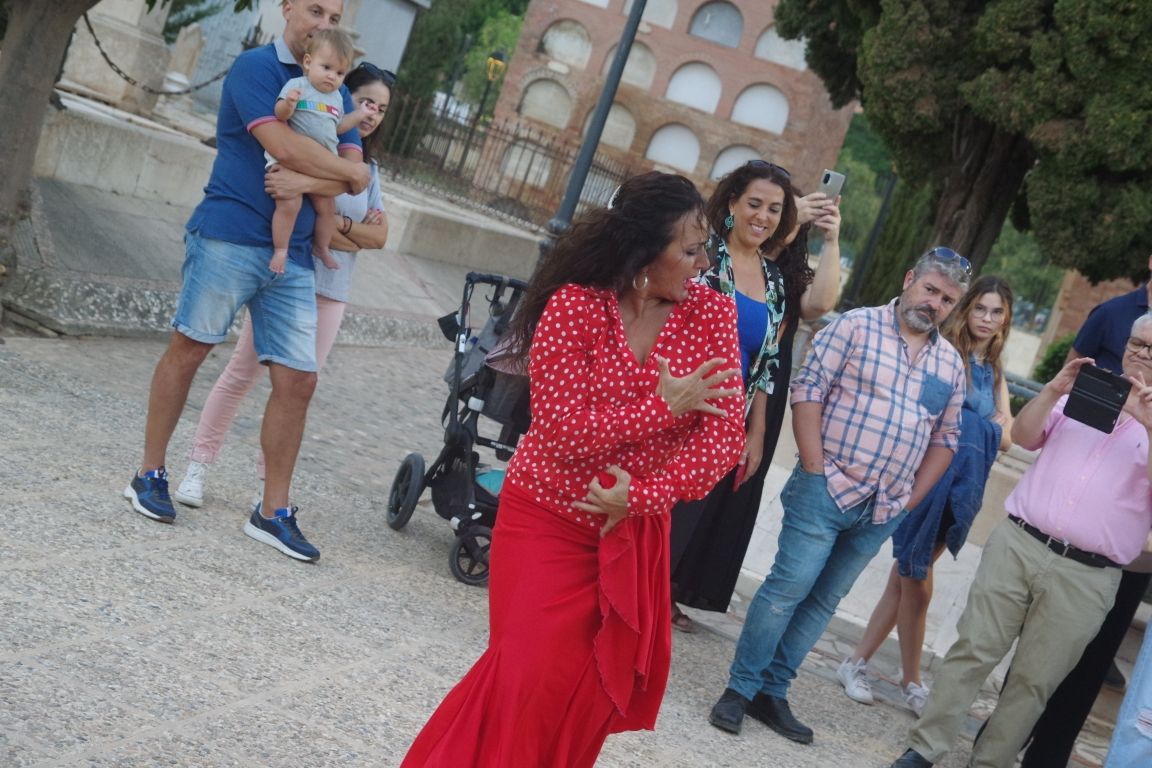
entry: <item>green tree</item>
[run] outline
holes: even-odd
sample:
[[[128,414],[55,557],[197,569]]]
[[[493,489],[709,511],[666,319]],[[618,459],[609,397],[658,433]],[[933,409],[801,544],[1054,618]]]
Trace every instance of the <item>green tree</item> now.
[[[880,209],[882,201],[882,190],[878,188],[878,175],[867,162],[860,160],[847,148],[841,152],[836,165],[838,170],[847,176],[841,204],[842,221],[840,237],[843,254],[854,260],[864,249]]]
[[[1065,271],[1052,265],[1033,236],[1020,231],[1008,221],[1004,227],[984,270],[1004,277],[1012,286],[1017,302],[1027,301],[1036,309],[1051,307],[1058,293]]]
[[[171,44],[175,42],[180,31],[183,27],[192,25],[221,11],[227,5],[227,0],[170,0],[171,4],[169,14],[164,27],[163,34],[165,41]]]
[[[431,8],[420,15],[413,27],[398,74],[407,92],[419,98],[427,99],[442,86],[443,82],[455,66],[462,65],[461,56],[469,52],[461,50],[466,38],[475,39],[488,20],[506,13],[522,17],[529,0],[433,0]],[[492,51],[481,49],[483,59]],[[505,53],[512,54],[512,47]]]
[[[479,104],[488,86],[487,69],[487,60],[492,53],[499,52],[504,53],[506,62],[510,62],[512,52],[515,50],[524,18],[507,11],[502,11],[486,20],[476,36],[474,45],[464,60],[465,73],[461,81],[461,97],[473,104]],[[503,72],[492,84],[490,91],[498,94],[503,81]],[[495,97],[490,97],[485,106],[486,113],[491,114],[496,101]]]
[[[777,9],[778,28],[783,36],[808,40],[808,64],[823,80],[837,106],[859,97],[871,122],[892,151],[900,177],[934,194],[927,242],[946,243],[967,254],[978,268],[984,264],[1011,208],[1021,194],[1040,247],[1060,266],[1076,268],[1092,281],[1138,274],[1152,248],[1152,132],[1146,130],[1152,116],[1152,55],[1146,42],[1152,35],[1152,3],[1135,0],[782,0]]]
[[[99,0],[5,0],[4,8],[7,13],[7,22],[0,48],[0,79],[12,93],[21,93],[19,119],[5,121],[0,132],[0,167],[5,170],[0,179],[0,230],[5,230],[22,207],[31,178],[34,160],[51,95],[75,24]],[[234,0],[235,10],[242,10],[251,6],[252,0]],[[167,0],[148,0],[149,8],[166,5]]]

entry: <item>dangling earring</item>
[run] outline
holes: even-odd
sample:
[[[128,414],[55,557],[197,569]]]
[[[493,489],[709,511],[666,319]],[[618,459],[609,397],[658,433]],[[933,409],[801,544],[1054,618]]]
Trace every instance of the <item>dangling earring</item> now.
[[[640,292],[647,288],[649,282],[649,278],[645,270],[633,277],[632,282],[633,289]],[[642,283],[637,286],[637,278],[639,277],[643,278]]]
[[[728,213],[730,214],[725,218],[723,223],[726,229],[730,231],[734,226],[734,217],[732,213]]]

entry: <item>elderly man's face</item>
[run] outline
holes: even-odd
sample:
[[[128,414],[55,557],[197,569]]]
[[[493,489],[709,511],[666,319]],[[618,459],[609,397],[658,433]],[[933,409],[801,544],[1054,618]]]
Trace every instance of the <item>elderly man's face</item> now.
[[[911,270],[907,273],[899,303],[899,311],[905,325],[911,330],[918,333],[927,333],[939,327],[957,304],[963,293],[961,287],[940,272],[929,270],[917,278]]]
[[[1143,321],[1134,325],[1122,359],[1122,365],[1124,373],[1129,376],[1141,375],[1146,382],[1152,383],[1152,321]]]

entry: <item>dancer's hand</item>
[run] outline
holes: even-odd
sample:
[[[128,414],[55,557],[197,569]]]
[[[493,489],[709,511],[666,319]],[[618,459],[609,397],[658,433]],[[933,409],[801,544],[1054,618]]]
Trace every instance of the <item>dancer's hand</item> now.
[[[675,417],[694,410],[713,415],[723,417],[727,413],[708,401],[734,396],[742,392],[737,380],[737,387],[722,387],[725,382],[739,373],[736,369],[716,370],[728,361],[724,358],[714,358],[703,363],[693,372],[683,377],[677,377],[671,374],[667,358],[657,357],[660,374],[660,378],[657,388],[657,394],[664,399]]]
[[[574,502],[573,506],[583,512],[606,515],[607,519],[600,532],[601,536],[605,535],[627,516],[628,493],[631,480],[631,475],[617,465],[611,465],[604,471],[599,473],[588,485],[588,494],[583,501]]]

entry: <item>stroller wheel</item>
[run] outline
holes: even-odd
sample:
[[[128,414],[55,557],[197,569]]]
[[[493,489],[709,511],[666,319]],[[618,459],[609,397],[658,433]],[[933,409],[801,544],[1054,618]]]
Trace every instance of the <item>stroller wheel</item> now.
[[[389,493],[386,514],[386,522],[393,530],[400,530],[408,523],[423,490],[425,465],[422,455],[415,453],[409,453],[402,462],[395,476]]]
[[[449,558],[449,567],[454,577],[463,583],[473,586],[483,586],[487,584],[489,573],[489,553],[491,545],[492,532],[490,528],[480,525],[470,525],[459,534],[453,543]]]

